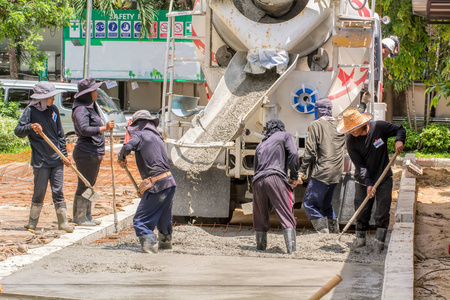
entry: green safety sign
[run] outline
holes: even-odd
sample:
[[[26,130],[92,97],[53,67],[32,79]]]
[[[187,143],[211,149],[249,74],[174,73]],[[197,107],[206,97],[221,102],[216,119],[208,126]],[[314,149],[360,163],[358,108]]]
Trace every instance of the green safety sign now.
[[[163,41],[167,39],[168,33],[168,20],[166,16],[168,11],[157,11],[156,17],[154,22],[152,28],[143,28],[138,10],[114,10],[115,14],[111,16],[107,16],[99,10],[92,10],[91,33],[92,44],[95,45],[101,44],[101,41]],[[63,30],[63,36],[65,40],[69,40],[78,39],[83,45],[86,33],[86,23],[81,20],[70,20],[70,25]],[[175,23],[173,28],[174,36],[192,36],[192,17],[188,15],[176,17]],[[139,40],[139,35],[143,29],[146,32],[143,38]]]

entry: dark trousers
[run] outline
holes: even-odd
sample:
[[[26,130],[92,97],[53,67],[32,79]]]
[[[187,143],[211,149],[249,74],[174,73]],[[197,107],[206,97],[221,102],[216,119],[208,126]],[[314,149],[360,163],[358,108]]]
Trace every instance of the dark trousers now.
[[[333,208],[331,204],[334,191],[337,184],[328,185],[313,178],[311,178],[308,184],[303,200],[304,209],[307,216],[309,220],[317,219],[319,218],[326,217],[329,219],[335,219],[336,217]]]
[[[271,207],[273,207],[281,224],[283,229],[288,228],[296,228],[296,221],[294,217],[293,211],[294,195],[292,190],[287,185],[282,178],[276,175],[272,175],[258,180],[253,184],[253,223],[255,231],[260,231],[267,232],[270,228],[269,214]]]
[[[49,168],[33,168],[34,180],[34,190],[32,198],[32,202],[38,204],[43,203],[49,180],[52,193],[52,197],[54,204],[64,202],[63,187],[63,176],[64,168],[62,164],[60,166]]]
[[[144,193],[136,211],[133,221],[136,236],[140,236],[154,234],[155,227],[157,227],[159,232],[166,235],[171,234],[173,229],[172,226],[172,210],[173,198],[175,193],[176,187],[174,186],[157,193],[151,193],[147,191]]]
[[[73,158],[76,164],[78,170],[86,179],[92,186],[94,186],[99,172],[100,166],[103,156],[101,155],[85,152],[78,150],[76,147],[73,152]],[[77,189],[75,195],[81,196],[85,192],[87,188],[83,181],[78,178],[78,184]]]
[[[381,228],[388,228],[389,225],[390,211],[392,199],[392,193],[393,181],[391,176],[382,182],[378,187],[376,191],[375,197],[370,199],[361,211],[356,220],[356,231],[364,231],[368,230],[373,206],[376,201],[376,206],[374,214],[375,226]],[[354,202],[356,211],[359,208],[367,195],[367,188],[365,185],[355,182],[355,197]]]

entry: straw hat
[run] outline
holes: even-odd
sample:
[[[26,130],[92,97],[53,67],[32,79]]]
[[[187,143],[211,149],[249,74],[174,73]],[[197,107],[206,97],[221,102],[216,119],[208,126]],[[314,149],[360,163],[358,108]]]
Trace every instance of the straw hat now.
[[[372,121],[372,115],[369,113],[365,113],[361,114],[357,109],[353,108],[350,108],[343,112],[343,117],[339,122],[337,126],[337,131],[341,133],[347,133],[364,125],[370,121],[371,119]]]

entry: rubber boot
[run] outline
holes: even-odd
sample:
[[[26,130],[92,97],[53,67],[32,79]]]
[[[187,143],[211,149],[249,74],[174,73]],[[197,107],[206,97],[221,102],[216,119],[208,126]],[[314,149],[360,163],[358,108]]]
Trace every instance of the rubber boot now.
[[[30,211],[28,224],[23,227],[26,228],[26,229],[34,231],[36,229],[40,214],[41,211],[43,206],[43,203],[33,203],[32,201]]]
[[[89,201],[90,202],[87,208],[87,212],[86,216],[88,220],[96,225],[100,225],[102,221],[94,219],[92,216],[91,211],[92,203],[93,202]]]
[[[158,248],[161,249],[172,249],[172,234],[165,235],[159,232],[158,235],[159,242],[158,244]]]
[[[337,219],[328,219],[328,225],[329,233],[335,234],[339,234],[339,223]]]
[[[266,250],[267,246],[267,232],[264,232],[256,231],[256,236],[257,250],[262,250],[262,251]]]
[[[158,253],[158,244],[157,239],[155,234],[151,234],[147,235],[139,236],[139,240],[141,244],[141,246],[142,252],[147,253]]]
[[[92,222],[87,219],[87,211],[89,204],[90,206],[90,201],[81,196],[75,195],[74,201],[73,222],[77,224],[79,226],[95,226],[96,224]]]
[[[68,222],[67,211],[66,204],[65,202],[61,202],[59,203],[55,203],[55,208],[57,216],[58,226],[58,230],[63,230],[69,233],[73,233],[74,229]]]
[[[387,228],[377,228],[375,236],[375,249],[376,253],[380,254],[384,249],[386,236],[387,234]]]
[[[291,228],[287,228],[283,230],[284,237],[288,254],[292,255],[296,250],[296,233],[295,229]]]
[[[329,233],[328,224],[328,219],[325,217],[321,217],[323,218],[314,219],[310,220],[314,228],[317,232],[318,233],[324,234],[328,234]]]
[[[358,248],[364,247],[366,244],[366,231],[356,231],[356,238],[355,247]]]

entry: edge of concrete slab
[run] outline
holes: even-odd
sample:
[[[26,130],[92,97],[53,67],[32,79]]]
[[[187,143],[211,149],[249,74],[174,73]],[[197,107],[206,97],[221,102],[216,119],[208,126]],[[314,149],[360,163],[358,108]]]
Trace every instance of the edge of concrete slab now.
[[[450,159],[443,158],[414,158],[417,163],[417,164],[423,167],[450,167]],[[405,155],[405,157],[397,157],[395,161],[395,164],[399,165],[403,165],[403,162],[407,159],[409,159],[407,157],[413,156],[415,157],[415,154],[411,153],[409,153]]]
[[[395,214],[395,221],[390,239],[385,262],[384,276],[382,294],[382,299],[397,299],[414,300],[414,237],[417,193],[416,192],[416,179],[404,166],[400,185]],[[404,162],[408,159],[415,161],[415,154],[406,154]]]
[[[23,267],[39,260],[48,255],[74,244],[88,244],[105,236],[115,234],[114,215],[112,214],[98,219],[102,221],[101,225],[92,227],[84,226],[76,226],[74,233],[67,233],[47,244],[37,248],[31,249],[24,255],[18,255],[10,257],[4,261],[0,262],[0,280],[8,276]],[[118,222],[118,231],[127,227],[132,223],[134,215],[140,200],[140,198],[133,199],[133,204],[123,207],[124,211],[117,212]]]

